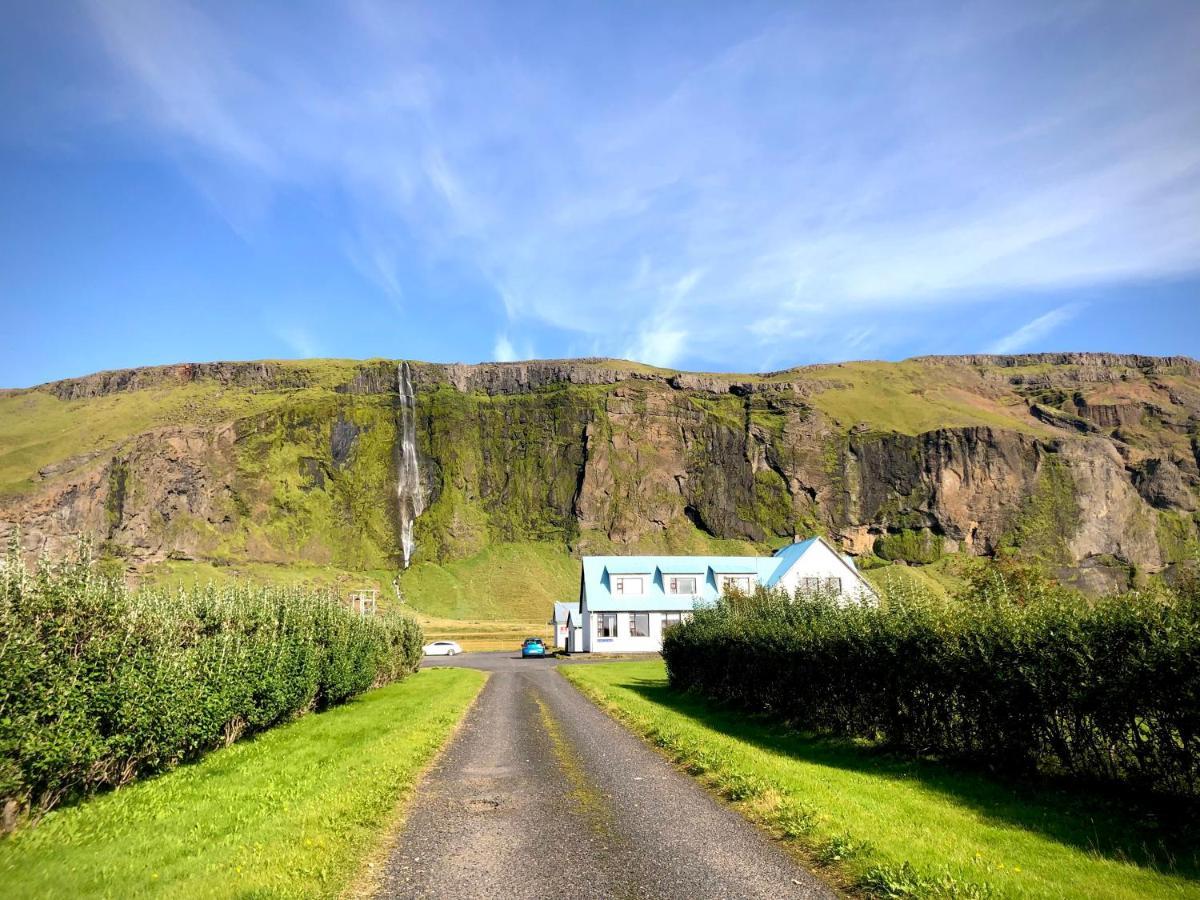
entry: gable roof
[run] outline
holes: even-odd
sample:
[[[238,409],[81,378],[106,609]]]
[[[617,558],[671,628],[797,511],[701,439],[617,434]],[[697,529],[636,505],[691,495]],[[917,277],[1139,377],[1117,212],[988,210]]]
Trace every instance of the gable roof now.
[[[877,597],[876,592],[858,570],[852,559],[841,551],[824,537],[815,536],[804,541],[786,546],[776,551],[775,556],[785,560],[786,564],[780,566],[768,586],[772,586],[797,562],[807,553],[819,545],[824,546],[837,561],[859,584],[870,596]]]
[[[758,583],[768,587],[774,586],[803,556],[819,544],[824,545],[855,578],[865,584],[853,563],[824,538],[818,536],[785,546],[769,556],[584,556],[580,599],[586,594],[588,608],[592,611],[617,610],[679,611],[714,603],[720,594],[719,575],[755,575]],[[620,596],[613,593],[613,576],[641,575],[646,577],[645,592],[639,596]],[[695,575],[698,583],[696,595],[677,595],[667,593],[669,578],[681,575]]]
[[[553,606],[553,612],[552,623],[561,623],[567,621],[571,611],[578,612],[580,605],[578,601],[572,601],[570,602],[555,602]]]

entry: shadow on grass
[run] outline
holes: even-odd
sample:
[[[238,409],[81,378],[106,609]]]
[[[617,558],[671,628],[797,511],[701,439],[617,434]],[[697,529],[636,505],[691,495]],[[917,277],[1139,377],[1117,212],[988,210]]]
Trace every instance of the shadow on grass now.
[[[630,678],[614,684],[715,731],[748,744],[804,762],[899,781],[916,782],[996,823],[1020,827],[1083,851],[1200,881],[1200,822],[1195,808],[1181,800],[1176,802],[1089,791],[1079,787],[1053,783],[1027,784],[992,776],[960,766],[906,756],[843,739],[814,736],[673,689],[659,679]]]

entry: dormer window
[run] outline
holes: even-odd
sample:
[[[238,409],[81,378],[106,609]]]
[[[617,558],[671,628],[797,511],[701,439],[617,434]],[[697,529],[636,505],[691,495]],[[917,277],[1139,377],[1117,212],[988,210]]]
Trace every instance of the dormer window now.
[[[626,576],[616,576],[613,580],[613,593],[618,596],[640,596],[644,594],[644,585],[645,581],[643,576]]]
[[[670,576],[666,579],[667,593],[673,595],[695,595],[697,592],[697,577],[693,575],[686,576]]]
[[[750,593],[755,579],[749,575],[724,575],[722,578],[722,585],[723,591],[734,590],[744,593]]]

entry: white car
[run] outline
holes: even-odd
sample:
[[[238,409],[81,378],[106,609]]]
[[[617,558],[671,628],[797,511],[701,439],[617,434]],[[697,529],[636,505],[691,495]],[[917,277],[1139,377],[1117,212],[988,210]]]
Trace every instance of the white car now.
[[[451,641],[436,641],[423,646],[423,652],[425,656],[453,656],[462,653],[462,647],[455,642]]]

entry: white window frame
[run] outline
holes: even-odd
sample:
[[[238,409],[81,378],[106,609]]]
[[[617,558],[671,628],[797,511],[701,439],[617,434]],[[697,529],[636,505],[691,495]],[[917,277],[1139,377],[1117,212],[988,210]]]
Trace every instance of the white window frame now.
[[[619,596],[644,596],[645,592],[645,576],[641,575],[620,575],[614,577],[614,589],[613,593]],[[636,592],[629,590],[631,583],[636,581],[637,585]]]
[[[630,612],[628,615],[629,637],[650,637],[650,614],[647,612]],[[645,627],[640,633],[635,633],[635,622],[639,617],[644,617]]]
[[[745,593],[752,591],[756,582],[755,576],[746,574],[726,574],[721,576],[722,582],[722,592],[726,591],[733,587]],[[744,587],[736,582],[744,582]]]
[[[617,613],[613,612],[601,612],[596,614],[596,634],[597,638],[616,638],[618,635]],[[608,634],[604,634],[606,621],[611,621],[611,628]]]
[[[666,593],[670,595],[695,596],[698,592],[699,576],[688,574],[682,574],[667,576],[667,589]],[[678,583],[685,580],[690,581],[692,586],[692,590],[682,590],[678,589]]]

